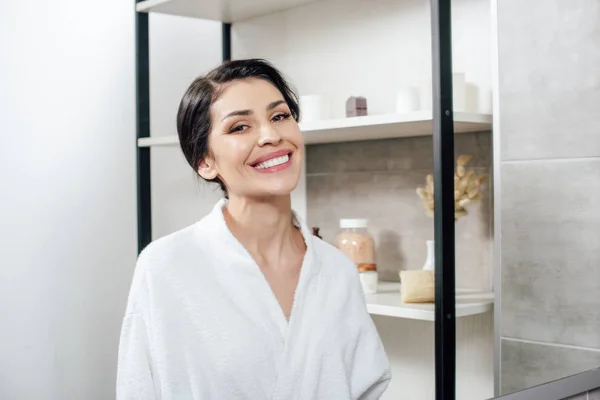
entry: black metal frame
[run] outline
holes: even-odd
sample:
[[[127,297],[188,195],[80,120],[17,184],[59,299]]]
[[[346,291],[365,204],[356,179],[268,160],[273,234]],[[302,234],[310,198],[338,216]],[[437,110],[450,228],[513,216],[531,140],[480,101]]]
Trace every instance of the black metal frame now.
[[[455,311],[455,236],[454,193],[454,138],[452,88],[451,0],[431,0],[433,100],[433,125],[434,194],[435,286],[435,352],[436,400],[454,400],[456,393],[456,334]]]
[[[231,23],[222,23],[222,61],[231,61]]]
[[[136,127],[137,197],[137,220],[138,254],[150,243],[152,234],[151,198],[150,148],[137,146],[137,139],[150,137],[150,79],[149,56],[149,15],[145,13],[135,12],[135,40],[136,62]]]
[[[454,141],[452,89],[451,7],[450,0],[431,0],[433,80],[433,117],[434,201],[435,205],[434,228],[435,250],[435,354],[436,400],[455,400],[455,348],[455,247],[454,194]],[[136,12],[136,98],[137,112],[136,135],[138,139],[150,136],[149,27],[148,14]],[[138,227],[138,254],[150,243],[152,233],[151,216],[150,147],[139,147],[136,142],[137,162],[137,205]],[[231,23],[222,23],[222,57],[224,61],[231,59]]]

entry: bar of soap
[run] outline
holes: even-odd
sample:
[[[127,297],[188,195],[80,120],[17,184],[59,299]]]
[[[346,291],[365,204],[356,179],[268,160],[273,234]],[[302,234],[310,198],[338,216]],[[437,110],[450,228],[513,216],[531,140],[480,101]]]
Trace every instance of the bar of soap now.
[[[434,302],[435,287],[434,280],[434,271],[430,270],[412,270],[408,271],[400,271],[401,287],[401,295],[403,303],[425,303]]]

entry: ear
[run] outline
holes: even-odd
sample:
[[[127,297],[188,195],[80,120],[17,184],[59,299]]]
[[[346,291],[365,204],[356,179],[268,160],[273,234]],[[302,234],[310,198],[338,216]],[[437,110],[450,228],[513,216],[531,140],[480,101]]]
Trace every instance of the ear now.
[[[198,169],[198,174],[206,180],[210,180],[214,179],[218,176],[218,172],[216,168],[215,162],[213,158],[207,155],[200,163]]]

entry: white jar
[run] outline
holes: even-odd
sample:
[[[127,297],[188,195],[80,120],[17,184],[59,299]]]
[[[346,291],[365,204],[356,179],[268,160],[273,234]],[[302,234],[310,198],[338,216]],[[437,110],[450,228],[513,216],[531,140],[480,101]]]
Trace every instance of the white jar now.
[[[417,89],[413,87],[404,87],[397,91],[396,98],[396,113],[401,114],[408,113],[414,111],[418,111],[420,107],[419,100],[419,94]]]
[[[359,275],[363,291],[366,294],[373,294],[377,293],[378,289],[378,275],[377,271],[368,271],[364,272],[359,272]]]
[[[327,101],[323,97],[319,95],[300,95],[300,100],[301,122],[305,123],[318,122],[316,121],[326,120],[330,118],[330,112]]]
[[[463,112],[467,111],[466,92],[466,77],[465,73],[453,73],[452,81],[453,89],[453,110],[456,112]]]

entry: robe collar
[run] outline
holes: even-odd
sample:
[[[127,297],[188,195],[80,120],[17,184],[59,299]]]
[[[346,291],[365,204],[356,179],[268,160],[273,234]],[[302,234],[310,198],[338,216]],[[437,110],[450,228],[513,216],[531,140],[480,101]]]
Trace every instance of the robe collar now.
[[[292,209],[292,222],[300,231],[306,245],[306,252],[304,258],[302,267],[309,270],[300,272],[309,276],[318,275],[320,268],[320,264],[316,256],[315,247],[315,241],[320,239],[314,237],[307,223],[296,211]],[[211,224],[219,233],[223,235],[226,241],[235,248],[240,248],[247,252],[238,240],[233,235],[227,226],[223,213],[223,209],[228,203],[228,199],[222,197],[214,206],[208,217]]]

